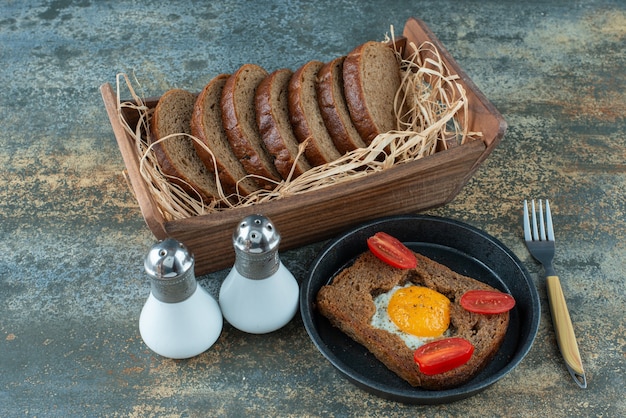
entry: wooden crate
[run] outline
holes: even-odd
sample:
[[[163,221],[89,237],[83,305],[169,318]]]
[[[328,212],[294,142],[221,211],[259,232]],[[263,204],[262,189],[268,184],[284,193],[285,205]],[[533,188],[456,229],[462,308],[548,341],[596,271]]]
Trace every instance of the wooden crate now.
[[[457,73],[468,97],[469,109],[469,130],[483,133],[482,140],[471,141],[413,162],[402,164],[348,183],[248,207],[225,210],[217,213],[170,221],[165,220],[159,211],[139,171],[139,158],[132,139],[125,131],[118,118],[118,102],[113,88],[107,83],[100,88],[108,115],[123,158],[132,187],[147,225],[157,238],[173,237],[185,243],[194,254],[196,262],[196,274],[201,275],[231,266],[235,260],[231,237],[238,222],[249,214],[259,213],[269,217],[281,233],[281,251],[330,238],[348,228],[367,220],[383,216],[411,213],[442,205],[451,201],[500,141],[507,127],[506,123],[500,114],[461,69],[440,42],[422,21],[410,17],[404,28],[402,41],[412,41],[418,46],[427,40],[436,46],[443,60],[452,73]],[[130,111],[123,114],[128,125],[136,124],[137,116]],[[156,105],[158,98],[145,102],[150,108]]]

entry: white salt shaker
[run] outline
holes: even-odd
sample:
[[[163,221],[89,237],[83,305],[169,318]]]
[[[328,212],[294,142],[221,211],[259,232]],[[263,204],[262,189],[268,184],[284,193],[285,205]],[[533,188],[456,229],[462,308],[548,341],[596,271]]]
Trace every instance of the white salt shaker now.
[[[213,345],[220,335],[223,324],[223,318],[217,301],[200,286],[198,286],[194,272],[194,258],[182,243],[172,238],[168,238],[154,245],[145,258],[144,266],[151,283],[151,292],[141,312],[139,322],[140,333],[147,346],[156,353],[165,357],[176,359],[190,358],[204,352]]]
[[[280,235],[270,220],[262,215],[251,215],[242,220],[233,233],[233,243],[236,257],[235,264],[222,284],[219,295],[219,301],[224,318],[233,326],[242,331],[255,334],[269,333],[283,327],[294,317],[298,307],[299,287],[295,278],[279,259],[278,250]]]

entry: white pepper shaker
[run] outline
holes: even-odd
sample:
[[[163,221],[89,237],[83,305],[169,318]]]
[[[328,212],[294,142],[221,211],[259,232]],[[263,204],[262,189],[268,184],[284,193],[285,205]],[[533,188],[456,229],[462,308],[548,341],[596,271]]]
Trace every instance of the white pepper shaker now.
[[[222,284],[219,295],[219,302],[225,319],[233,326],[242,331],[255,334],[269,333],[286,325],[294,316],[298,309],[299,287],[297,281],[280,260],[278,252],[280,234],[269,219],[262,215],[252,215],[243,219],[238,225],[233,234],[233,244],[235,251],[235,264]]]
[[[223,318],[217,301],[197,283],[194,271],[195,260],[188,250],[180,241],[169,238],[154,244],[145,259],[144,266],[151,283],[151,292],[141,312],[139,322],[140,333],[147,346],[156,353],[165,357],[176,359],[190,358],[204,352],[213,345],[220,335],[223,324]]]

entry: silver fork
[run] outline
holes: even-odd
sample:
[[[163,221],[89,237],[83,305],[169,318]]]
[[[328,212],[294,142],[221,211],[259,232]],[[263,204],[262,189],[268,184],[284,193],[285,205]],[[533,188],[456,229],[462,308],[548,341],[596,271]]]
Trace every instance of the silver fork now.
[[[552,318],[558,345],[568,370],[578,385],[582,388],[586,388],[587,384],[585,375],[573,327],[559,279],[552,265],[555,252],[555,241],[551,214],[548,200],[545,201],[545,225],[544,221],[544,214],[541,200],[539,200],[539,221],[537,221],[537,213],[534,200],[531,201],[532,212],[529,217],[528,201],[524,200],[524,230],[526,245],[531,255],[543,265],[546,277],[546,285]]]

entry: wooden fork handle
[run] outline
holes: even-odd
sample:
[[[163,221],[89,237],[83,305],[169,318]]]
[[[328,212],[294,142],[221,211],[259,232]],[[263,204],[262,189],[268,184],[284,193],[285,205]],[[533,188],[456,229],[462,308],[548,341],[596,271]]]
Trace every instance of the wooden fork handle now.
[[[558,345],[570,373],[574,379],[582,388],[586,388],[586,380],[581,358],[578,347],[573,327],[558,275],[547,276],[547,292]]]

